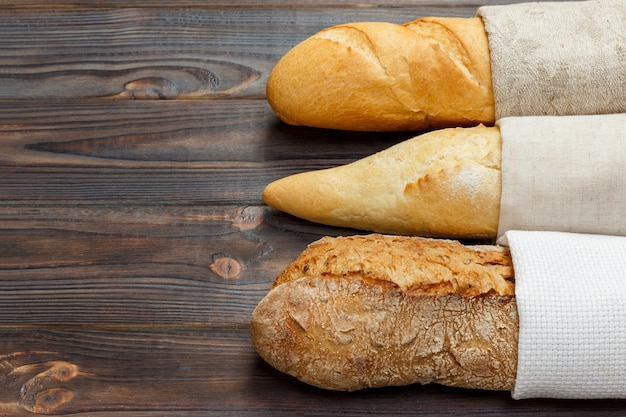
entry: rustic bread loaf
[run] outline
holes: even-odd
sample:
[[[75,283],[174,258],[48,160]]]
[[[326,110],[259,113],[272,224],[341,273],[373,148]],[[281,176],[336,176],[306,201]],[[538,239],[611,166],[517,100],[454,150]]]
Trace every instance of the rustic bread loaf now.
[[[492,124],[495,118],[495,107],[492,87],[489,45],[481,18],[449,18],[429,17],[401,25],[381,22],[362,22],[345,24],[325,29],[295,46],[281,58],[269,76],[266,90],[268,102],[279,117],[288,124],[337,129],[375,131],[424,130],[428,128],[470,126],[481,123]]]
[[[270,206],[303,219],[324,224],[382,233],[439,237],[471,238],[496,237],[500,210],[502,142],[498,127],[486,127],[481,125],[471,128],[448,128],[427,133],[408,140],[353,163],[328,169],[301,173],[280,179],[267,185],[263,193],[263,199]]]
[[[511,390],[514,386],[517,364],[518,319],[514,293],[513,267],[508,250],[495,246],[464,246],[454,241],[374,234],[370,235],[322,239],[310,245],[277,279],[272,289],[258,305],[252,314],[251,333],[258,354],[275,368],[309,384],[326,389],[351,391],[365,388],[433,383],[459,387],[495,390]]]

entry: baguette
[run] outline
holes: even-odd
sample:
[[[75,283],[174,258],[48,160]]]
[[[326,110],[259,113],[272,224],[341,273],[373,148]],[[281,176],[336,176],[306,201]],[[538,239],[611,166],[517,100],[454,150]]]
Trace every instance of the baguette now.
[[[512,261],[507,249],[497,246],[464,246],[455,241],[373,234],[364,236],[325,238],[311,244],[276,280],[272,288],[254,310],[251,322],[252,339],[259,355],[273,367],[308,384],[329,390],[348,391],[379,387],[434,383],[457,387],[491,390],[511,390],[515,383],[519,324],[515,299]]]
[[[481,238],[496,238],[500,210],[502,142],[499,128],[480,125],[472,128],[449,128],[426,133],[349,164],[332,168],[295,174],[270,183],[264,188],[263,199],[270,206],[295,216],[318,223],[387,234],[418,235],[430,237]]]
[[[278,62],[270,74],[266,90],[268,102],[280,119],[289,124],[345,130],[386,131],[425,130],[431,128],[472,126],[481,123],[491,125],[495,120],[495,110],[488,39],[481,18],[450,18],[428,17],[401,25],[381,22],[360,22],[340,25],[325,29],[292,48]]]

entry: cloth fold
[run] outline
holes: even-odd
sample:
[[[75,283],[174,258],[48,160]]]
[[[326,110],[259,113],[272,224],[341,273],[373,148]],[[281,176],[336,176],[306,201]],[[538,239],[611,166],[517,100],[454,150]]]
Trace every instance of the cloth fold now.
[[[509,230],[544,230],[611,235],[626,235],[626,114],[608,115],[523,117],[504,118],[498,121],[502,137],[502,188],[498,236]]]
[[[626,397],[626,237],[555,232],[509,231],[498,242],[510,247],[515,271],[516,295],[520,326],[516,383],[512,395],[514,399],[538,398],[599,399]]]
[[[477,15],[483,19],[489,40],[495,101],[496,119],[511,116],[545,115],[604,114],[626,112],[626,2],[622,0],[590,0],[584,1],[525,3],[497,6],[484,6],[478,9]]]

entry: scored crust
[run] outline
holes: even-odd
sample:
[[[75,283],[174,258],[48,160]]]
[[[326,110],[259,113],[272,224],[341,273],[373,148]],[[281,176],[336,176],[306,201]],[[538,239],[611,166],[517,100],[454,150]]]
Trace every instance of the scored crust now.
[[[423,130],[434,127],[471,126],[479,123],[493,124],[495,115],[487,34],[480,18],[446,18],[433,17],[421,19],[401,25],[383,22],[359,22],[340,25],[322,30],[294,47],[280,59],[270,74],[266,90],[268,102],[279,117],[288,124],[347,130],[382,131]]]

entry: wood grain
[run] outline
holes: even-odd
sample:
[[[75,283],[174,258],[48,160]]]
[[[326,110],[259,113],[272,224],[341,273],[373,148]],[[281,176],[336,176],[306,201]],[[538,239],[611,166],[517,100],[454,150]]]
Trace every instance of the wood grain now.
[[[15,330],[0,331],[0,335],[7,349],[22,347],[11,340],[27,343],[33,350],[28,352],[13,350],[1,359],[0,383],[9,367],[13,376],[0,393],[0,411],[15,417],[49,414],[68,414],[79,416],[208,416],[231,415],[243,416],[342,415],[350,416],[369,415],[407,416],[414,415],[484,415],[486,403],[490,406],[491,414],[529,416],[538,414],[548,416],[566,415],[575,417],[592,415],[615,416],[623,415],[623,403],[608,401],[551,401],[516,402],[506,393],[453,389],[436,386],[414,386],[345,393],[326,392],[302,384],[273,370],[260,360],[249,344],[248,329],[218,329],[205,327],[193,329],[155,329],[120,332],[96,329],[23,331]],[[243,374],[249,375],[245,381],[232,376]]]
[[[19,108],[12,102],[0,102],[0,193],[3,201],[56,202],[72,204],[88,202],[101,204],[146,202],[152,204],[260,204],[262,189],[270,181],[292,173],[342,164],[378,151],[416,133],[373,134],[353,132],[326,132],[315,129],[291,127],[281,124],[264,100],[88,101],[32,101],[20,102]]]
[[[429,14],[451,13],[449,8],[387,8],[383,9],[368,7],[346,8],[314,7],[281,9],[279,14],[272,7],[250,8],[100,8],[82,8],[34,8],[0,9],[0,98],[56,99],[65,98],[150,99],[213,99],[222,97],[263,98],[266,78],[276,61],[294,45],[323,28],[348,21],[381,20],[400,23]]]
[[[362,7],[397,7],[414,8],[453,8],[457,13],[461,13],[466,9],[476,8],[481,5],[494,4],[506,4],[520,2],[516,0],[406,0],[402,1],[386,0],[348,0],[340,2],[333,0],[273,0],[269,1],[259,0],[231,0],[226,4],[219,0],[137,0],[132,2],[132,7],[163,8],[198,7],[204,8],[221,7],[242,7],[255,8],[262,7],[266,8],[285,7],[291,8],[296,7],[332,7],[336,9],[347,8],[352,9]],[[0,7],[13,8],[59,8],[72,7],[76,8],[95,7],[107,7],[129,8],[128,2],[123,0],[23,0],[0,0]]]
[[[265,100],[265,81],[275,62],[291,47],[322,28],[348,21],[379,20],[399,23],[423,16],[473,16],[480,5],[511,3],[515,0],[320,1],[314,0],[233,0],[227,3],[215,0],[137,0],[130,3],[119,0],[0,0],[0,417],[67,415],[82,417],[311,416],[415,415],[624,416],[625,401],[512,401],[511,394],[453,389],[439,386],[411,386],[345,394],[313,389],[273,370],[255,353],[248,330],[251,312],[277,276],[309,243],[325,235],[346,235],[360,232],[310,223],[267,208],[260,197],[267,182],[294,173],[344,164],[391,146],[420,132],[385,134],[331,131],[280,124]]]
[[[254,307],[267,291],[273,280],[305,247],[311,239],[321,237],[319,226],[309,227],[309,233],[301,233],[308,227],[306,222],[301,222],[302,228],[296,232],[289,232],[272,210],[258,206],[230,207],[139,206],[133,207],[63,207],[17,208],[0,208],[0,324],[5,325],[90,325],[122,327],[169,326],[246,326]]]

